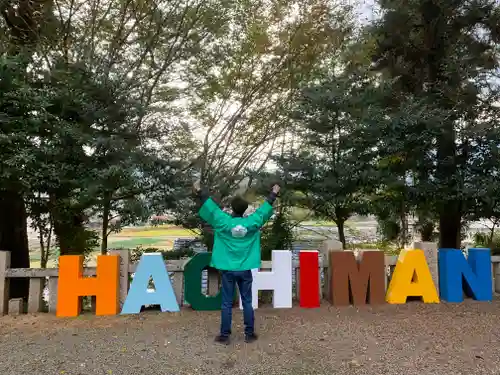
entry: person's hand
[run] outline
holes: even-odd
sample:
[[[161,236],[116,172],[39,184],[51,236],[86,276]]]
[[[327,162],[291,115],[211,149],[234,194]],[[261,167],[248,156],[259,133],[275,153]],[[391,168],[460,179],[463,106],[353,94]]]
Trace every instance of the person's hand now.
[[[278,195],[280,190],[280,186],[277,184],[275,184],[272,189],[272,192],[277,195]]]
[[[193,187],[194,192],[197,193],[201,190],[201,184],[200,180],[196,180],[198,181],[194,182]]]

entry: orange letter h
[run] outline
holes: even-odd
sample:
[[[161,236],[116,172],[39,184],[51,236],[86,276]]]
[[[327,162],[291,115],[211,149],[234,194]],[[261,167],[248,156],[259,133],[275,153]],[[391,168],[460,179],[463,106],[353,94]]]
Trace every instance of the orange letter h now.
[[[117,315],[119,312],[119,255],[106,255],[97,257],[97,266],[96,277],[83,277],[83,265],[84,257],[77,255],[66,255],[59,258],[58,296],[56,314],[57,317],[77,317],[81,311],[81,297],[86,296],[96,296],[96,315]]]

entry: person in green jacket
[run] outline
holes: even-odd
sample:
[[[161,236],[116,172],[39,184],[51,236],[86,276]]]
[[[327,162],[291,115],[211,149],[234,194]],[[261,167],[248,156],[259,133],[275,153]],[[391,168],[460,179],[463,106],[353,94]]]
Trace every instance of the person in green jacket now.
[[[233,300],[236,284],[239,289],[243,307],[245,341],[249,343],[257,339],[254,328],[254,311],[252,305],[252,285],[253,279],[251,270],[261,268],[260,229],[271,217],[273,213],[273,204],[280,190],[279,185],[275,185],[264,203],[253,214],[243,217],[249,205],[242,197],[236,197],[231,201],[232,216],[225,212],[201,189],[199,181],[194,186],[194,190],[201,200],[200,217],[212,227],[214,232],[214,242],[210,267],[220,270],[222,278],[222,291],[221,322],[220,333],[214,341],[228,344],[231,332]]]

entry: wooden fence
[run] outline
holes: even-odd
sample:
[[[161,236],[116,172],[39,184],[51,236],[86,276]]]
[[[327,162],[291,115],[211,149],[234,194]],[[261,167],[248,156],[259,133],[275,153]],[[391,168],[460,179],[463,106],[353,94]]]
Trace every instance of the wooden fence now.
[[[57,298],[58,268],[36,269],[10,269],[10,252],[0,251],[0,316],[5,314],[36,313],[47,311],[55,314]],[[166,261],[166,267],[171,275],[173,286],[179,305],[185,306],[183,286],[184,286],[183,269],[189,259]],[[114,250],[110,253],[120,254],[120,301],[122,304],[128,292],[130,274],[135,273],[136,263],[130,263],[129,250]],[[21,299],[9,299],[9,285],[12,278],[29,278],[29,296],[26,307]],[[493,281],[492,286],[494,292],[500,293],[500,256],[492,256]],[[320,260],[320,277],[324,275],[319,293],[321,298],[328,296],[328,265]],[[208,295],[215,295],[219,289],[219,276],[217,272],[208,272]],[[397,262],[397,256],[386,255],[385,260],[387,280],[386,287],[391,279],[392,272]],[[96,276],[96,267],[85,267],[83,276]],[[293,266],[296,284],[299,282],[299,263],[294,259]],[[269,272],[272,268],[272,262],[263,260],[261,270]],[[48,304],[44,299],[44,288],[48,288]],[[298,298],[299,288],[295,288],[295,298]],[[373,251],[372,248],[366,251]]]

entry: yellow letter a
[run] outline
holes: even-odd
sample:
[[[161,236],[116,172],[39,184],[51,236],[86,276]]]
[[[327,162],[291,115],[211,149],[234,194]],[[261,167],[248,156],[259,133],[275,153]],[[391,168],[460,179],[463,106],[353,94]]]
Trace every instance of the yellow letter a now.
[[[405,304],[408,296],[421,297],[424,303],[439,303],[439,297],[426,261],[424,251],[416,249],[414,250],[402,250],[400,254],[390,283],[386,295],[386,301],[391,304]]]

